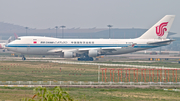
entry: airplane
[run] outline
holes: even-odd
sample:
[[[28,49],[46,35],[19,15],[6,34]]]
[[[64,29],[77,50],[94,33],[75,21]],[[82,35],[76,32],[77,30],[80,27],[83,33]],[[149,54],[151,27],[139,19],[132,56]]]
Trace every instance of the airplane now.
[[[5,52],[5,45],[11,42],[12,40],[11,41],[12,37],[10,36],[8,40],[0,40],[0,49],[3,49],[3,52]],[[16,40],[18,37],[18,36],[15,32],[14,35]]]
[[[5,52],[5,45],[11,42],[11,38],[13,37],[9,37],[9,39],[7,40],[0,40],[1,44],[0,42],[0,49],[3,49],[3,52]]]
[[[15,39],[19,38],[18,37],[18,36],[15,32],[14,35]]]
[[[53,55],[55,54],[61,56],[59,57],[67,58],[71,58],[78,57],[79,62],[80,61],[93,61],[93,58],[98,56],[105,55],[111,55],[124,54],[148,49],[153,48],[164,46],[169,44],[173,41],[175,40],[171,39],[166,39],[169,31],[174,20],[175,16],[176,15],[166,15],[142,35],[140,37],[133,39],[64,39],[48,37],[34,36],[25,36],[19,37],[14,41],[13,41],[6,45],[6,48],[9,50],[23,54],[22,55],[22,60],[26,60],[25,56],[23,56],[27,54],[36,55]]]

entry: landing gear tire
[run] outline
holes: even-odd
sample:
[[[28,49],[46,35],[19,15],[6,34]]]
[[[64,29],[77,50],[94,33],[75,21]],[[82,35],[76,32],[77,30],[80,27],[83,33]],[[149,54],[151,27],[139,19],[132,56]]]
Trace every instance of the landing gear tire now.
[[[23,56],[22,60],[26,60],[25,56],[24,58]]]
[[[91,57],[89,57],[89,61],[93,61],[93,58]]]
[[[78,58],[78,61],[81,61],[81,58]]]
[[[26,59],[23,55],[22,60],[26,60]]]
[[[89,57],[87,58],[78,58],[78,61],[93,61],[93,57]]]

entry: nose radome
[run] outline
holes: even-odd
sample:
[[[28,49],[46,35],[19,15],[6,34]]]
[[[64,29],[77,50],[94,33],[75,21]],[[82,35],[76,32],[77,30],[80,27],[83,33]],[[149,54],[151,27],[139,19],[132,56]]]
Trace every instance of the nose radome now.
[[[8,46],[8,44],[4,45],[5,48],[9,47]]]
[[[7,44],[5,45],[4,46],[5,49],[9,49],[8,45],[9,47],[9,44]]]
[[[11,51],[12,50],[10,46],[9,48],[8,45],[5,45],[4,49],[8,49],[6,50]]]

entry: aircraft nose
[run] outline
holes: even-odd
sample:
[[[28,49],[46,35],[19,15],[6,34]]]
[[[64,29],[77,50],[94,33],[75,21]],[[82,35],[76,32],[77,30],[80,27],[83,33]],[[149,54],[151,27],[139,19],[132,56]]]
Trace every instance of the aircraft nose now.
[[[3,48],[8,49],[8,45],[4,45],[6,46]]]
[[[4,48],[8,50],[10,50],[10,47],[9,46],[11,45],[7,44],[6,44]]]
[[[7,45],[6,43],[5,48],[8,48],[8,44]]]

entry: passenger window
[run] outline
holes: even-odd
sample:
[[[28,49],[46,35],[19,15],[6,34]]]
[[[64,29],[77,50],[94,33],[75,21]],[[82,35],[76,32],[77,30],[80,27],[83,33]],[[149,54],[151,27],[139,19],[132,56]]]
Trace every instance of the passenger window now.
[[[94,44],[94,42],[91,43]]]
[[[91,42],[88,43],[91,44]]]
[[[72,41],[71,43],[73,43]]]
[[[79,44],[79,42],[76,43]]]
[[[82,43],[85,44],[85,42]]]
[[[73,43],[76,44],[76,42]]]
[[[79,43],[82,44],[82,42]]]
[[[88,42],[85,43],[88,44]]]

